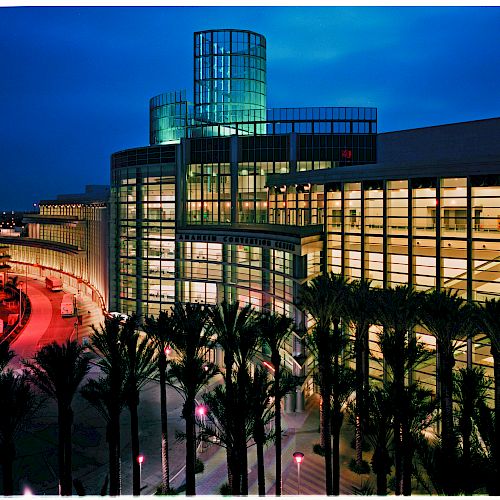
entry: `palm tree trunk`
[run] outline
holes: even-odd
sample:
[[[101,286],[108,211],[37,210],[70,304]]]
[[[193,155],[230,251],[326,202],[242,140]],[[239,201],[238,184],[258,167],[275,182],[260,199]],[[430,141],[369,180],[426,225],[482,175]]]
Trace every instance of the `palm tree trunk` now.
[[[442,429],[443,447],[447,452],[451,453],[453,446],[453,418],[452,397],[453,377],[452,373],[453,365],[453,361],[449,360],[447,356],[441,356],[441,401],[442,423]]]
[[[325,426],[325,421],[323,403],[323,399],[321,396],[319,406],[319,414],[320,420],[319,424],[320,440],[320,446],[324,451],[325,445],[325,436],[323,430],[324,424]],[[321,394],[321,387],[320,389],[320,396]]]
[[[1,454],[2,469],[3,483],[3,496],[12,496],[14,492],[13,491],[13,462],[14,462],[16,453],[14,443],[4,444],[0,450]]]
[[[494,412],[495,414],[495,441],[493,450],[496,469],[495,473],[496,481],[494,495],[500,495],[500,352],[494,347],[494,343],[492,341],[491,348],[491,352],[494,358],[494,370],[495,392]]]
[[[256,441],[257,464],[258,486],[258,496],[265,496],[266,492],[265,489],[265,479],[264,456],[264,445],[260,439]]]
[[[327,386],[321,388],[321,396],[323,403],[323,407],[324,423],[322,431],[324,443],[325,463],[325,485],[326,495],[332,495],[332,460],[331,437],[331,431],[330,433],[331,426],[327,424],[331,421],[330,416],[331,412],[330,407],[330,390],[327,384],[323,382],[322,386]]]
[[[376,477],[377,487],[377,495],[380,496],[386,496],[387,494],[387,476],[385,472],[382,471],[377,473]]]
[[[109,459],[109,492],[110,496],[116,496],[120,495],[120,424],[119,413],[114,402],[113,402],[110,409],[110,421],[108,425],[109,429],[108,433]]]
[[[470,416],[466,414],[462,416],[461,422],[462,446],[462,453],[463,471],[471,471],[471,442],[472,426]],[[464,495],[472,495],[473,491],[470,486],[471,486],[471,482],[467,480],[463,482],[464,486]]]
[[[399,416],[397,410],[394,419],[393,429],[394,437],[394,453],[395,475],[395,495],[401,495],[402,477],[403,477],[402,470],[402,457],[401,434],[401,424]]]
[[[339,361],[337,353],[334,357],[334,363],[332,387],[333,398],[332,413],[332,429],[331,429],[333,438],[332,451],[332,494],[336,496],[340,495],[340,433],[342,422],[342,417],[339,400]]]
[[[355,355],[356,357],[355,361],[356,367],[356,397],[355,434],[356,456],[356,463],[359,468],[362,463],[362,432],[361,428],[362,424],[362,415],[364,415],[364,404],[363,400],[364,396],[364,380],[363,365],[364,361],[363,356],[364,353],[363,348],[363,340],[361,337],[361,332],[359,327],[356,327],[356,337],[355,341],[356,351]]]
[[[340,439],[341,423],[339,426],[339,419],[337,414],[337,418],[334,417],[334,423],[332,433],[333,440],[332,449],[332,493],[337,496],[340,495]]]
[[[281,360],[279,353],[273,352],[272,358],[272,362],[275,370],[274,375],[275,379],[274,383],[275,403],[275,434],[276,432],[275,441],[275,471],[276,478],[275,493],[276,497],[281,495],[282,485],[281,483],[282,479],[282,461],[281,452],[282,448],[281,429],[281,405],[280,372],[280,366]]]
[[[443,474],[443,488],[444,494],[449,495],[456,494],[456,489],[455,468],[452,464],[456,462],[456,455],[455,448],[456,444],[455,439],[453,419],[452,393],[453,385],[453,369],[454,361],[453,354],[448,355],[442,347],[438,343],[438,349],[440,356],[441,408],[441,415],[442,431],[441,429],[443,454],[447,458],[446,465]]]
[[[244,433],[241,437],[240,449],[241,457],[241,495],[248,495],[248,457],[245,437]]]
[[[160,353],[159,364],[160,400],[160,406],[162,442],[161,456],[162,458],[162,476],[163,492],[166,493],[170,490],[169,477],[169,467],[168,444],[168,427],[167,404],[166,382],[165,377],[166,362],[164,352]]]
[[[183,412],[186,423],[186,495],[196,495],[195,474],[196,448],[195,408],[195,402],[194,397],[190,397],[186,399]]]
[[[234,361],[234,357],[227,348],[224,352],[224,365],[225,369],[224,380],[226,387],[226,392],[225,411],[229,432],[234,439],[233,448],[228,447],[226,453],[228,472],[228,484],[231,490],[232,496],[240,495],[241,477],[239,473],[237,431],[237,425],[234,406],[234,386],[232,376]]]
[[[117,496],[116,483],[117,485],[116,468],[115,466],[116,462],[116,444],[114,440],[114,434],[112,430],[111,422],[108,422],[106,426],[106,438],[108,445],[108,451],[109,473],[109,496]]]
[[[241,491],[241,473],[240,462],[238,457],[239,455],[237,451],[237,445],[234,445],[230,452],[228,449],[229,461],[229,465],[230,477],[228,476],[228,480],[230,480],[230,484],[231,490],[233,496],[240,495]]]
[[[132,467],[133,495],[136,496],[140,495],[140,491],[141,487],[140,482],[140,466],[138,459],[140,453],[139,440],[138,409],[138,405],[134,400],[129,406],[131,430],[131,441],[132,463]]]
[[[363,336],[363,378],[364,376],[363,388],[364,414],[361,415],[362,419],[362,429],[364,425],[365,426],[369,417],[369,410],[368,406],[369,396],[370,383],[369,376],[370,371],[369,368],[370,355],[369,344],[369,326],[368,324],[366,330]]]
[[[395,475],[395,495],[401,495],[402,491],[403,467],[402,427],[403,426],[402,417],[402,408],[399,406],[395,408],[393,426],[394,455]],[[394,368],[394,393],[396,402],[404,402],[405,384],[405,376],[404,361],[405,363],[403,352],[400,352],[401,359],[397,360],[398,364]],[[399,335],[404,338],[407,332],[399,332]]]
[[[66,433],[65,440],[65,482],[67,490],[65,494],[71,496],[72,494],[72,436],[73,414],[71,407],[67,409],[66,427],[65,432]]]
[[[58,495],[66,495],[65,472],[65,442],[66,430],[65,413],[64,408],[62,404],[58,403],[58,468],[59,484],[59,488]]]
[[[407,425],[402,425],[402,438],[403,460],[403,482],[402,493],[406,496],[410,496],[412,491],[412,474],[413,452],[413,448],[410,435],[409,430]]]

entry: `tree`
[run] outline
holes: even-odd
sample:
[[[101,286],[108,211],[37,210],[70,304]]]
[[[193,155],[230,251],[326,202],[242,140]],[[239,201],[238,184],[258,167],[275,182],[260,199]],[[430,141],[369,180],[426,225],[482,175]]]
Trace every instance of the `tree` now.
[[[381,290],[377,292],[377,317],[383,327],[383,333],[379,335],[379,345],[383,355],[383,361],[392,382],[392,389],[395,401],[402,400],[404,396],[405,380],[406,374],[410,377],[415,366],[422,362],[430,356],[421,343],[417,342],[413,332],[415,326],[419,323],[422,300],[422,295],[409,286],[396,286],[398,287]],[[393,421],[394,429],[393,437],[394,447],[395,474],[396,486],[395,491],[398,496],[401,492],[403,477],[403,454],[401,438],[401,431],[403,415],[398,404],[394,409],[394,417]],[[406,479],[411,482],[411,477]]]
[[[273,414],[271,403],[271,397],[274,385],[270,379],[267,370],[256,365],[253,375],[250,396],[250,402],[249,407],[251,412],[250,419],[253,425],[252,430],[252,435],[256,446],[257,458],[258,492],[259,496],[265,496],[266,489],[265,482],[264,445],[272,438],[272,434],[266,434],[265,429],[266,424],[272,420]]]
[[[453,418],[453,368],[455,364],[454,353],[461,341],[467,339],[473,328],[473,316],[471,308],[453,291],[448,289],[444,291],[433,291],[425,295],[422,311],[423,324],[435,338],[438,358],[437,369],[437,376],[439,383],[439,396],[441,409],[442,439],[443,455],[451,458],[446,462],[448,468],[444,475],[447,482],[445,489],[445,494],[451,494],[454,490],[456,464],[452,463],[456,458],[455,451],[457,450],[456,435]]]
[[[385,389],[378,387],[373,387],[369,393],[369,417],[365,431],[365,436],[374,451],[371,463],[373,471],[377,477],[377,495],[387,495],[387,476],[391,470],[391,463],[390,448],[393,436],[393,402]]]
[[[316,359],[323,415],[322,438],[325,454],[325,486],[327,495],[338,494],[332,483],[332,457],[330,421],[331,421],[331,408],[329,403],[332,395],[332,386],[338,385],[338,381],[332,380],[332,374],[338,374],[339,357],[342,338],[340,327],[340,321],[345,312],[345,307],[347,288],[347,280],[343,277],[332,273],[325,275],[321,275],[301,286],[300,297],[300,306],[314,319],[315,324],[308,339],[308,344]],[[336,490],[339,485],[335,485]]]
[[[136,315],[131,315],[125,323],[121,331],[120,339],[123,345],[125,375],[124,390],[124,400],[129,410],[130,415],[131,433],[132,469],[133,473],[133,495],[140,495],[140,466],[138,459],[140,453],[139,434],[138,408],[140,401],[140,392],[150,377],[154,375],[157,369],[155,357],[155,347],[150,343],[148,338],[139,333],[137,319]]]
[[[208,311],[209,321],[209,334],[214,337],[216,342],[224,351],[224,370],[223,374],[226,390],[225,389],[226,404],[225,416],[229,433],[233,436],[237,436],[240,416],[236,411],[237,407],[235,403],[237,397],[234,380],[235,358],[238,348],[239,339],[244,337],[249,330],[253,320],[253,309],[249,304],[241,307],[238,301],[231,303],[224,301]],[[235,446],[227,447],[228,482],[233,495],[241,494],[242,471],[241,462],[243,458],[239,456],[240,451],[236,439]]]
[[[113,406],[114,396],[111,386],[111,376],[106,376],[96,379],[91,379],[84,385],[80,391],[82,397],[88,401],[104,419],[106,423],[106,440],[108,443],[108,454],[109,470],[115,470],[117,466],[116,463],[118,459],[117,454],[118,452],[115,440],[112,438],[113,434]],[[107,474],[104,487],[107,492],[109,477]],[[120,405],[119,409],[121,413],[123,406],[123,399],[120,399]]]
[[[67,340],[64,344],[60,345],[54,342],[43,347],[35,354],[34,360],[25,362],[26,366],[29,370],[29,379],[45,394],[56,401],[58,409],[58,427],[59,431],[58,450],[59,475],[61,495],[72,495],[72,425],[73,421],[72,400],[78,388],[89,369],[89,360],[83,354],[83,347],[75,341]]]
[[[11,350],[9,342],[6,340],[0,342],[0,372],[2,372],[8,364],[10,361],[15,355],[14,351]]]
[[[273,419],[273,408],[271,402],[271,396],[274,384],[270,381],[268,371],[256,365],[251,382],[244,397],[247,402],[249,413],[240,420],[244,423],[244,432],[246,447],[252,446],[248,443],[252,437],[257,450],[258,491],[260,496],[265,496],[264,445],[274,437],[274,432],[266,433],[265,427]],[[237,447],[238,435],[233,435],[234,426],[229,424],[226,412],[226,385],[218,385],[211,391],[203,395],[202,399],[207,409],[205,418],[200,423],[201,432],[199,437],[206,442],[210,442],[227,449]],[[240,401],[235,401],[239,408]]]
[[[238,447],[238,455],[241,460],[241,486],[240,491],[242,495],[248,495],[248,465],[247,446],[248,438],[246,434],[246,420],[251,417],[252,412],[249,403],[249,397],[252,387],[250,373],[250,364],[254,359],[257,349],[259,339],[257,326],[255,323],[255,313],[252,311],[246,323],[246,328],[239,332],[237,347],[235,354],[236,374],[237,407],[240,412],[240,418],[236,420],[237,427]]]
[[[14,494],[13,483],[13,464],[16,457],[16,442],[19,435],[22,431],[26,429],[27,425],[39,406],[38,400],[27,380],[26,376],[15,376],[11,369],[4,373],[0,373],[0,400],[2,403],[2,409],[0,412],[0,460],[2,465],[3,487],[3,496],[11,496]]]
[[[195,400],[197,393],[219,372],[215,366],[205,360],[205,354],[212,345],[212,341],[205,331],[205,326],[207,322],[207,309],[199,304],[183,304],[177,303],[173,309],[174,327],[172,334],[172,343],[178,359],[171,362],[169,373],[169,383],[184,399],[182,415],[186,422],[186,495],[196,495],[195,475],[196,443],[195,418]],[[171,383],[174,378],[178,384]]]
[[[98,365],[106,376],[106,383],[109,387],[106,404],[102,409],[109,412],[109,420],[107,437],[109,449],[109,495],[114,496],[119,495],[121,491],[120,466],[120,457],[121,451],[120,440],[120,417],[124,404],[124,387],[125,377],[124,354],[124,346],[121,340],[121,324],[119,318],[106,318],[103,325],[98,328],[93,327],[93,332],[90,341],[90,349],[99,356]]]
[[[356,448],[356,462],[359,468],[362,464],[362,455],[363,427],[366,423],[368,417],[367,406],[369,387],[369,326],[375,322],[376,312],[375,290],[371,288],[371,281],[363,279],[351,283],[348,290],[347,301],[347,316],[354,326],[355,330],[355,340],[354,344],[355,354],[356,384],[355,436]]]
[[[412,494],[412,478],[414,467],[414,459],[419,441],[424,433],[434,422],[433,413],[436,407],[436,402],[433,400],[431,391],[422,387],[417,383],[413,383],[405,387],[402,400],[394,400],[393,405],[399,407],[402,416],[401,421],[401,435],[403,470],[403,480],[402,491],[403,495],[408,496]]]
[[[478,311],[477,318],[482,332],[486,335],[490,342],[491,354],[493,358],[494,386],[494,400],[495,428],[493,448],[493,454],[495,459],[496,477],[497,478],[495,492],[496,495],[500,495],[500,299],[492,299],[487,301],[478,307]]]
[[[462,465],[462,472],[461,477],[468,477],[463,483],[463,492],[467,495],[472,495],[474,492],[474,480],[468,475],[473,469],[473,443],[476,444],[477,440],[477,423],[481,418],[481,409],[486,407],[487,392],[490,387],[490,381],[485,378],[484,369],[479,367],[473,367],[471,368],[462,368],[454,373],[454,394],[458,412],[458,428],[461,439],[462,447],[462,455],[461,459]]]
[[[160,389],[160,408],[162,443],[162,488],[164,493],[168,493],[170,489],[169,454],[168,453],[168,430],[167,401],[166,380],[168,365],[167,352],[170,348],[172,331],[174,327],[172,315],[165,311],[161,311],[157,319],[152,317],[146,318],[143,328],[146,333],[155,346]]]
[[[271,362],[273,366],[274,382],[275,426],[276,488],[275,493],[277,496],[281,495],[281,471],[282,467],[281,460],[281,436],[282,432],[281,421],[281,400],[283,395],[280,390],[281,378],[281,362],[282,364],[281,352],[285,344],[292,334],[293,320],[281,314],[264,311],[260,316],[257,324],[263,346],[270,350],[271,354]]]
[[[356,372],[344,364],[337,367],[338,373],[332,375],[332,380],[336,380],[333,390],[331,405],[331,430],[333,439],[332,450],[332,482],[335,495],[340,494],[340,434],[344,419],[344,415],[349,401],[356,387]]]

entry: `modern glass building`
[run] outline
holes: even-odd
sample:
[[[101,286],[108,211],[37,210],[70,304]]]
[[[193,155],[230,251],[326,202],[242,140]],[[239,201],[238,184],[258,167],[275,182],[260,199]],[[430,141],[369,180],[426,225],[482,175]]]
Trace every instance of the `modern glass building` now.
[[[11,259],[12,271],[21,274],[29,274],[42,277],[53,275],[61,278],[63,282],[80,291],[105,310],[109,308],[109,270],[108,266],[109,234],[109,186],[92,185],[86,187],[86,193],[77,194],[59,195],[56,200],[44,200],[39,203],[39,213],[26,213],[23,221],[27,226],[27,237],[1,237],[0,242],[8,246]]]
[[[353,278],[369,278],[375,286],[386,287],[409,283],[419,289],[452,288],[471,301],[500,295],[500,144],[500,119],[487,120],[381,134],[377,134],[377,109],[366,107],[333,107],[266,109],[265,40],[260,34],[237,30],[216,30],[194,33],[194,104],[182,92],[151,100],[151,145],[114,153],[111,160],[111,310],[154,316],[177,301],[214,304],[225,299],[285,313],[306,329],[309,323],[297,306],[299,285],[327,270]],[[492,369],[489,347],[480,336],[459,348],[458,363],[477,363]],[[286,363],[295,375],[306,375],[308,368],[302,339],[297,335],[286,349]],[[435,384],[435,362],[431,362],[416,375],[431,385]],[[371,374],[377,377],[381,372],[373,327]],[[435,340],[424,331],[416,332],[431,347]],[[307,379],[302,389],[307,393],[313,389]]]

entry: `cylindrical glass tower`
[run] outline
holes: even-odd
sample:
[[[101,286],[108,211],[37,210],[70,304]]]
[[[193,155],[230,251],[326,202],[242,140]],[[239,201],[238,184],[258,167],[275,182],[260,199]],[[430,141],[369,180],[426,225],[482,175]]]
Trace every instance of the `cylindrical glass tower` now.
[[[207,122],[224,123],[251,120],[266,121],[266,40],[264,36],[250,31],[230,30],[208,30],[194,33],[194,110],[196,119]]]
[[[150,99],[150,145],[173,143],[178,142],[182,138],[186,136],[186,130],[188,115],[188,103],[185,90],[180,90],[161,94]]]

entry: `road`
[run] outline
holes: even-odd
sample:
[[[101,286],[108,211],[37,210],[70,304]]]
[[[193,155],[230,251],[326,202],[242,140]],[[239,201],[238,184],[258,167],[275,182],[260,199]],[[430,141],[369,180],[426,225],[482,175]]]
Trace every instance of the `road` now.
[[[20,367],[20,360],[31,358],[40,347],[53,341],[62,342],[71,336],[74,327],[75,317],[61,318],[60,307],[64,292],[52,292],[46,288],[43,282],[28,277],[28,294],[32,307],[32,312],[29,320],[26,326],[11,346],[17,355],[16,368]]]
[[[57,469],[57,408],[54,402],[47,399],[26,432],[16,442],[17,456],[14,466],[14,494],[21,494],[26,485],[36,494],[58,495]],[[108,450],[105,435],[105,421],[77,392],[73,402],[74,419],[73,436],[73,477],[82,481],[87,494],[98,495],[108,472]],[[8,366],[13,370],[22,370],[22,359],[30,359],[40,347],[55,340],[61,342],[71,336],[74,328],[75,318],[61,318],[60,305],[64,292],[52,292],[46,289],[42,280],[28,279],[28,295],[32,304],[32,314],[28,323],[11,347],[17,354]],[[145,456],[142,477],[143,493],[153,493],[161,480],[161,435],[159,401],[159,384],[155,381],[149,381],[142,391],[139,408],[141,453]],[[182,398],[172,389],[168,389],[168,406],[171,471],[173,477],[182,467],[185,460],[184,444],[174,441],[177,431],[184,431],[184,422],[181,418]],[[125,408],[122,413],[121,432],[122,494],[132,494],[130,427],[129,411]],[[83,296],[82,305],[83,324],[79,329],[79,338],[90,337],[92,325],[99,325],[102,320],[102,314],[97,306]],[[94,362],[84,383],[91,378],[97,378],[101,372]],[[77,290],[68,288],[65,292],[77,294]]]

